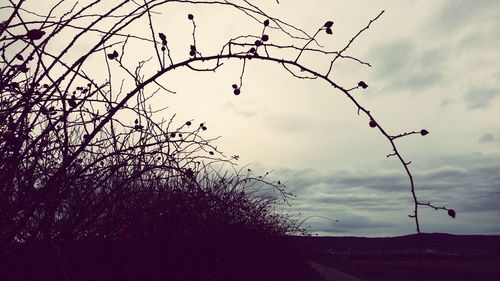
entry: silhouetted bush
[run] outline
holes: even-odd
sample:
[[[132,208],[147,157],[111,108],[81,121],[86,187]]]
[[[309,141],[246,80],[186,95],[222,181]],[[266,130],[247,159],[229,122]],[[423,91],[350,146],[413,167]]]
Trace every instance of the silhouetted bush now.
[[[68,223],[80,219],[83,224],[72,227],[62,234],[57,235],[64,224],[54,224],[49,231],[53,236],[10,245],[4,254],[3,272],[8,274],[8,280],[63,280],[65,275],[71,276],[71,280],[100,280],[100,278],[116,280],[154,280],[167,277],[171,280],[264,280],[271,275],[292,273],[287,267],[293,265],[299,269],[308,270],[295,253],[281,237],[286,234],[300,232],[292,220],[285,215],[274,212],[275,202],[271,197],[255,196],[243,194],[244,186],[237,185],[242,179],[238,177],[218,179],[217,185],[200,187],[177,183],[140,186],[135,184],[117,187],[127,189],[122,200],[117,198],[109,199],[99,208],[96,203],[104,199],[96,198],[78,202],[77,206],[68,205],[67,208],[78,211],[63,214]],[[68,189],[81,190],[84,186],[72,186]],[[88,211],[94,216],[84,215],[79,211]]]
[[[244,174],[234,168],[233,158],[224,157],[203,134],[208,129],[206,124],[193,125],[192,119],[174,127],[175,120],[157,120],[146,102],[156,93],[145,90],[140,66],[131,74],[136,84],[127,96],[113,91],[109,81],[100,81],[80,70],[84,61],[104,48],[106,42],[118,34],[116,26],[103,32],[103,39],[77,59],[66,59],[65,54],[72,49],[76,41],[91,35],[92,22],[74,37],[68,37],[57,54],[46,46],[60,39],[59,35],[78,25],[79,20],[87,16],[96,18],[96,22],[117,19],[109,17],[104,9],[101,14],[86,14],[84,6],[54,19],[48,16],[44,20],[22,8],[23,0],[10,6],[11,14],[0,26],[1,61],[0,76],[0,269],[3,280],[152,280],[168,278],[175,280],[223,280],[224,275],[254,280],[272,268],[275,259],[290,258],[278,237],[290,234],[304,234],[293,218],[277,209],[277,203],[290,197],[280,182],[271,181],[245,170]],[[122,54],[113,49],[105,56],[109,62],[118,62],[122,68]],[[149,14],[148,5],[151,1],[135,11],[143,15]],[[118,18],[132,23],[136,13]],[[162,35],[162,47],[167,48],[166,37]]]

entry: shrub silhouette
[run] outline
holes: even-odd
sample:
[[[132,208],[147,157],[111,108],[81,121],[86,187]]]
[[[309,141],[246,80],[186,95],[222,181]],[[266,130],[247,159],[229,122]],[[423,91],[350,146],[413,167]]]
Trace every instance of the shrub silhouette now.
[[[108,182],[119,185],[107,184],[105,188],[112,190],[127,188],[123,193],[113,195],[108,200],[98,196],[84,200],[67,200],[76,204],[68,204],[66,208],[79,210],[60,214],[67,223],[81,221],[81,225],[74,223],[68,230],[62,222],[49,227],[51,238],[33,239],[28,242],[11,245],[9,249],[13,256],[4,257],[4,270],[10,269],[8,280],[46,280],[63,279],[64,274],[80,279],[98,279],[153,280],[157,277],[181,280],[266,280],[264,276],[286,272],[284,265],[294,264],[307,270],[294,253],[280,237],[286,234],[301,232],[290,217],[273,212],[276,198],[243,194],[244,189],[248,192],[255,189],[241,183],[242,178],[235,176],[229,178],[205,179],[206,185],[193,186],[193,180],[183,182],[151,181],[146,184],[136,181],[123,186],[121,180],[116,176]],[[80,197],[79,191],[88,186],[73,185],[68,188],[77,193],[67,197]]]

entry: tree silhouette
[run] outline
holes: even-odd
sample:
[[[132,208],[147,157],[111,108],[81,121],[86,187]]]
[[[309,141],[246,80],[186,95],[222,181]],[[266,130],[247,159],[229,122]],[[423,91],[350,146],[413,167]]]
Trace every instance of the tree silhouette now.
[[[324,51],[319,42],[334,33],[335,25],[333,21],[318,24],[318,30],[312,35],[295,26],[269,15],[248,1],[158,1],[154,0],[113,2],[112,8],[103,1],[96,0],[85,6],[77,4],[64,8],[64,1],[57,2],[45,16],[24,7],[26,1],[20,0],[1,8],[10,12],[0,25],[1,62],[0,67],[0,229],[1,258],[15,273],[10,278],[28,278],[15,267],[20,259],[32,266],[36,263],[23,245],[41,245],[39,253],[50,252],[50,264],[57,267],[52,275],[66,279],[87,274],[75,268],[76,256],[93,269],[97,264],[88,253],[89,249],[108,257],[98,241],[111,241],[118,244],[116,267],[111,263],[108,270],[98,271],[107,276],[112,272],[135,272],[135,279],[146,271],[149,275],[179,272],[189,275],[188,269],[178,271],[179,262],[158,271],[142,268],[126,269],[126,262],[140,257],[155,265],[160,251],[164,254],[163,260],[187,262],[184,252],[200,250],[204,254],[215,252],[207,245],[239,234],[248,245],[258,245],[247,257],[260,256],[272,246],[261,241],[282,235],[305,233],[298,224],[300,220],[278,210],[276,203],[292,196],[281,181],[268,180],[268,174],[259,177],[251,171],[233,166],[239,157],[226,157],[204,133],[208,128],[207,124],[188,120],[177,126],[174,117],[159,121],[156,117],[161,110],[154,110],[148,105],[151,98],[159,92],[174,93],[156,80],[168,73],[185,67],[193,72],[216,71],[228,60],[241,61],[239,83],[230,82],[233,95],[242,95],[246,64],[251,63],[278,63],[295,78],[323,80],[345,96],[368,122],[369,127],[377,129],[389,142],[393,150],[387,157],[396,157],[401,163],[408,177],[414,204],[413,217],[417,232],[421,233],[418,212],[420,205],[445,210],[454,218],[454,210],[417,199],[409,161],[405,160],[396,145],[397,139],[412,135],[428,135],[425,129],[394,134],[388,133],[370,112],[357,101],[353,93],[367,88],[368,84],[362,81],[351,87],[340,86],[331,76],[332,70],[341,59],[367,66],[371,64],[347,54],[349,47],[383,15],[383,11],[372,19],[338,51]],[[220,44],[220,52],[202,53],[196,30],[198,22],[194,14],[188,14],[186,18],[192,25],[192,41],[183,54],[173,54],[170,46],[173,41],[154,19],[155,10],[172,2],[185,5],[208,5],[213,9],[229,8],[260,24],[260,29],[251,34],[243,34]],[[127,48],[131,42],[140,42],[149,53],[132,68],[126,61],[131,54]],[[82,69],[95,58],[105,59],[107,75],[90,74]],[[325,70],[303,62],[303,57],[312,53],[322,55],[330,66]],[[130,33],[129,26],[146,19],[148,35]],[[219,236],[197,248],[189,244],[187,237],[210,237]],[[272,39],[270,30],[291,41],[286,45]],[[128,247],[149,249],[134,256],[123,250]],[[118,73],[124,73],[124,82],[118,87],[111,83]],[[152,241],[162,244],[158,249],[143,246]],[[231,264],[229,258],[224,264],[229,273]],[[220,280],[209,276],[204,280]],[[42,271],[44,263],[36,265]]]

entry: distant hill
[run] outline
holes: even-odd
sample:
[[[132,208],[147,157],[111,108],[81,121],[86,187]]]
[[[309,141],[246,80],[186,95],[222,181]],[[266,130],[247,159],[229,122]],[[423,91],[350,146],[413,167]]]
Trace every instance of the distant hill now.
[[[403,236],[378,238],[354,237],[291,237],[290,240],[295,246],[302,250],[322,252],[373,252],[377,251],[392,252],[405,252],[414,251],[419,248],[419,240],[417,234]],[[422,235],[423,249],[427,251],[436,251],[450,253],[470,255],[479,255],[484,254],[496,256],[500,258],[500,235],[456,235],[440,233],[426,233]]]

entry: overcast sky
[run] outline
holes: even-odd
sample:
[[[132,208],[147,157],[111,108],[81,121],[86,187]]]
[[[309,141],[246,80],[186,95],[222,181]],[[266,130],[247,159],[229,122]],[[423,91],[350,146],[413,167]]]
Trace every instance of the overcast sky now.
[[[371,63],[372,68],[353,63],[342,65],[335,71],[338,82],[348,88],[363,79],[370,87],[357,95],[361,101],[391,133],[427,128],[431,133],[425,137],[410,137],[400,141],[401,152],[411,161],[419,198],[453,208],[458,212],[455,221],[444,213],[426,209],[421,215],[423,232],[447,232],[459,234],[500,234],[500,94],[500,1],[283,1],[278,4],[263,5],[271,12],[311,33],[327,20],[335,21],[333,37],[319,36],[320,43],[336,51],[383,9],[387,12],[349,50],[349,54]],[[262,170],[273,169],[276,177],[288,182],[298,195],[291,208],[305,216],[316,215],[340,220],[336,223],[316,216],[303,224],[319,235],[335,235],[380,236],[408,234],[415,231],[413,221],[408,218],[412,208],[407,178],[398,161],[384,157],[390,152],[388,144],[380,134],[369,127],[366,118],[357,116],[354,107],[339,93],[319,81],[298,81],[276,66],[250,64],[241,96],[230,96],[230,84],[238,78],[237,74],[221,73],[222,78],[212,90],[201,92],[209,98],[195,107],[199,117],[208,120],[214,134],[222,136],[221,148],[228,153],[241,155],[241,163],[253,163]],[[200,34],[204,30],[200,21]],[[199,89],[192,97],[200,95]],[[184,90],[182,95],[192,95]]]
[[[339,50],[376,15],[385,10],[383,16],[355,41],[346,54],[371,63],[371,67],[348,61],[339,63],[333,71],[334,81],[349,89],[363,79],[370,87],[355,94],[360,103],[368,109],[385,129],[394,134],[425,128],[431,133],[426,137],[412,136],[397,142],[405,159],[410,160],[418,196],[421,200],[445,205],[458,211],[454,221],[444,213],[426,209],[421,215],[422,231],[427,232],[446,232],[458,234],[500,234],[500,47],[500,2],[496,0],[457,1],[381,1],[329,1],[269,0],[254,1],[267,12],[312,34],[328,20],[334,21],[333,35],[320,34],[317,41],[331,51]],[[366,117],[357,115],[355,107],[338,91],[321,81],[295,79],[279,65],[252,61],[248,63],[241,95],[233,96],[231,85],[239,81],[241,62],[228,62],[215,73],[194,73],[188,70],[181,70],[161,78],[159,82],[178,93],[158,96],[154,104],[170,106],[165,115],[176,113],[180,123],[190,119],[206,122],[209,136],[223,136],[216,144],[226,155],[240,155],[240,165],[253,164],[253,169],[259,171],[273,170],[273,177],[287,182],[297,195],[290,210],[308,216],[324,216],[334,221],[313,217],[303,223],[314,233],[322,235],[387,236],[415,233],[414,222],[407,216],[413,212],[408,180],[397,159],[385,158],[391,151],[388,142],[377,130],[370,128]],[[159,8],[153,18],[157,31],[166,33],[174,56],[187,58],[191,37],[191,26],[186,17],[188,13],[194,14],[197,25],[197,48],[207,54],[220,50],[221,45],[237,35],[261,33],[262,25],[244,16],[241,12],[211,5],[196,7],[172,4]],[[139,45],[127,52],[128,59],[154,57],[153,50]],[[303,62],[317,69],[325,69],[325,61],[318,57],[312,57]],[[130,33],[145,30],[146,20],[131,28]],[[270,42],[287,43],[280,37],[270,32]],[[97,73],[96,63],[85,66]]]
[[[460,234],[500,234],[500,87],[500,1],[290,1],[284,0],[278,5],[269,1],[261,1],[269,12],[312,33],[327,20],[335,21],[333,37],[319,36],[319,42],[336,51],[383,9],[387,12],[349,49],[348,54],[372,63],[372,68],[354,63],[344,63],[334,70],[335,80],[348,89],[362,79],[369,84],[369,88],[355,95],[391,133],[397,133],[425,128],[431,132],[427,137],[409,137],[398,142],[405,158],[413,161],[412,169],[419,198],[456,209],[457,217],[453,221],[446,213],[427,210],[421,214],[422,230],[426,232],[446,232]],[[412,211],[408,181],[402,168],[396,159],[387,159],[385,155],[391,152],[388,143],[379,133],[368,126],[368,119],[357,115],[355,109],[343,95],[322,82],[297,80],[276,65],[249,64],[241,96],[231,96],[230,85],[239,78],[238,68],[228,64],[229,71],[222,70],[219,75],[209,75],[210,82],[204,81],[205,77],[191,78],[202,86],[193,91],[183,89],[171,109],[186,107],[193,109],[184,116],[207,120],[212,134],[222,136],[219,147],[227,153],[240,155],[242,164],[251,163],[260,170],[274,170],[275,177],[286,181],[298,196],[291,209],[306,217],[314,215],[331,218],[334,222],[318,217],[312,217],[304,223],[312,232],[325,235],[387,236],[415,233],[414,223],[408,216]],[[202,20],[209,22],[214,13],[199,13],[199,33],[204,33]],[[235,32],[236,22],[219,28],[229,33]],[[189,106],[182,104],[181,95],[189,102]]]

